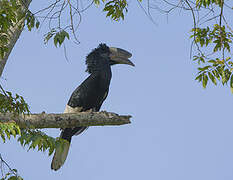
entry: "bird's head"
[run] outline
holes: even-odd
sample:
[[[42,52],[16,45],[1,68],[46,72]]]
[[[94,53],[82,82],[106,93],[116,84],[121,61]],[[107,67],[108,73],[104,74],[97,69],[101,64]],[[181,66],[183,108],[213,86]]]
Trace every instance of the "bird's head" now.
[[[118,48],[113,47],[109,47],[105,44],[100,44],[98,47],[93,50],[92,51],[92,52],[88,54],[86,58],[87,72],[92,73],[100,70],[107,66],[111,65],[120,64],[127,64],[132,66],[136,66],[127,58],[129,58],[133,55],[132,54],[125,50]]]

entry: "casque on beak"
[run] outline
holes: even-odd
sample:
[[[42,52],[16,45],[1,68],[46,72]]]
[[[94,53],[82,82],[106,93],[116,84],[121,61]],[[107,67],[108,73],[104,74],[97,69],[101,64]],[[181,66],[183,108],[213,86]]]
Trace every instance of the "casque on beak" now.
[[[111,53],[110,52],[110,56],[111,60],[116,62],[116,64],[127,64],[132,66],[136,66],[127,58],[129,58],[133,55],[131,53],[127,51],[120,48],[111,47],[109,48]]]

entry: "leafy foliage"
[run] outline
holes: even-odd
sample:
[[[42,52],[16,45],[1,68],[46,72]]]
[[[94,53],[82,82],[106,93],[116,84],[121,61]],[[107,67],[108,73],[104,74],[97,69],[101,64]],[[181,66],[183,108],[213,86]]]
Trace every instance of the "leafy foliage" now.
[[[198,8],[203,7],[207,7],[211,5],[215,4],[220,8],[219,23],[214,25],[211,29],[208,25],[204,28],[197,27],[197,23],[192,30],[191,38],[193,38],[198,51],[197,55],[193,55],[193,60],[199,64],[198,70],[199,70],[195,79],[202,84],[205,89],[208,83],[208,82],[212,82],[215,86],[219,80],[223,86],[229,84],[232,92],[233,92],[233,78],[232,74],[233,68],[233,63],[230,56],[231,54],[231,49],[233,37],[233,33],[231,29],[228,24],[223,25],[222,21],[223,17],[222,12],[223,5],[223,1],[213,0],[196,0],[196,4]],[[208,55],[206,52],[203,51],[208,51]]]
[[[196,0],[196,5],[200,10],[201,7],[205,7],[205,8],[213,4],[215,4],[221,6],[223,1],[224,0]]]
[[[11,92],[7,91],[4,90],[0,84],[1,93],[0,91],[0,113],[5,113],[9,112],[14,113],[15,117],[16,116],[21,113],[30,113],[28,105],[23,98],[23,97],[16,94],[15,97],[13,96]],[[17,126],[15,122],[12,122],[8,123],[0,123],[0,133],[1,139],[5,142],[7,138],[10,140],[11,136],[16,137],[16,135],[21,135],[21,131],[18,125]],[[2,177],[0,180],[22,180],[22,179],[19,175],[18,177],[17,170],[15,169],[11,169],[8,165],[8,170],[9,170],[3,177],[3,173],[2,172]]]
[[[25,147],[27,146],[28,148],[28,150],[37,148],[38,151],[44,151],[48,150],[48,154],[49,156],[53,153],[55,149],[58,149],[63,150],[64,144],[67,143],[69,143],[65,140],[60,138],[56,138],[56,139],[47,135],[44,133],[38,130],[30,129],[21,129],[13,122],[11,123],[0,123],[0,135],[4,143],[5,142],[7,137],[10,141],[11,136],[16,137],[16,135],[19,135],[18,141],[19,141],[21,145]]]
[[[111,19],[115,21],[119,21],[120,19],[124,20],[124,13],[125,15],[128,11],[127,7],[128,5],[127,0],[111,0],[106,3],[104,8],[103,11],[107,12],[106,17],[110,17]],[[94,2],[97,6],[98,5],[100,4],[100,0],[94,0]],[[102,2],[106,2],[106,0],[102,0]],[[140,1],[142,0],[138,0]]]
[[[59,48],[64,42],[65,38],[70,39],[69,34],[66,29],[72,30],[71,31],[71,35],[72,33],[76,42],[79,42],[76,37],[75,33],[75,29],[78,27],[75,28],[73,19],[74,19],[73,11],[81,16],[79,10],[78,12],[71,3],[67,2],[66,6],[65,4],[61,5],[63,7],[69,7],[70,21],[71,21],[69,25],[64,27],[61,26],[61,17],[62,11],[66,11],[63,9],[58,10],[53,14],[55,14],[59,13],[60,15],[56,17],[52,15],[50,18],[49,24],[52,24],[50,19],[54,19],[58,18],[58,26],[56,27],[50,28],[49,32],[45,34],[44,38],[44,42],[47,43],[52,37],[55,46],[59,45]],[[106,0],[95,0],[93,1],[95,5],[99,6],[101,1],[102,2],[106,4],[105,5],[103,11],[107,12],[106,17],[110,17],[111,19],[115,21],[124,20],[124,15],[128,12],[127,7],[128,5],[127,0],[110,0],[112,1]]]
[[[17,170],[15,169],[9,169],[9,173],[8,171],[4,176],[4,178],[3,176],[0,180],[23,180],[23,178],[17,174]]]
[[[0,123],[0,134],[3,141],[4,142],[5,142],[7,137],[9,140],[11,136],[17,137],[15,135],[19,135],[18,141],[23,147],[27,147],[28,152],[31,149],[44,152],[47,150],[50,157],[56,148],[59,151],[63,151],[64,145],[65,144],[70,142],[60,138],[53,138],[38,130],[30,129],[26,129],[20,130],[18,126],[14,123]],[[14,170],[9,169],[11,170],[7,173],[0,180],[22,180],[22,178],[21,177],[17,175],[17,170],[13,169]]]
[[[24,18],[26,18],[26,24],[28,28],[29,32],[35,25],[37,29],[38,28],[40,23],[39,23],[38,19],[36,22],[34,15],[29,11],[25,12],[22,11],[22,6],[19,2],[21,1],[11,0],[1,0],[0,3],[0,58],[3,58],[6,52],[8,52],[8,48],[7,46],[9,42],[9,37],[10,33],[9,29],[15,25],[17,24],[17,25],[21,26],[23,25],[23,21],[22,23],[18,23]]]
[[[64,30],[58,31],[58,32],[54,29],[53,29],[45,35],[44,42],[47,43],[53,36],[54,38],[54,44],[57,48],[57,44],[59,44],[59,46],[61,46],[65,39],[65,38],[69,39],[69,34]]]
[[[36,19],[35,15],[28,10],[27,12],[23,12],[21,6],[20,1],[10,0],[1,0],[0,3],[0,57],[3,58],[5,53],[9,50],[8,49],[7,45],[9,41],[9,30],[13,25],[18,23],[20,20],[25,19],[25,24],[28,30],[30,31],[34,28],[39,28],[40,24],[39,20],[37,19]],[[110,1],[102,0],[102,2],[106,3],[104,8],[103,11],[107,12],[106,16],[111,18],[111,19],[115,21],[124,20],[124,14],[128,13],[127,7],[128,5],[127,0],[112,0]],[[59,28],[53,28],[45,35],[45,39],[44,40],[46,44],[53,36],[54,43],[55,47],[56,45],[56,48],[58,43],[60,47],[63,42],[64,42],[65,38],[69,39],[69,35],[65,29],[66,28],[57,27]],[[100,0],[93,0],[96,5],[100,5]]]
[[[21,135],[21,132],[19,127],[14,123],[0,123],[0,135],[4,143],[6,140],[6,136],[10,141],[10,137],[12,136],[16,137],[16,135]]]
[[[5,113],[9,112],[13,113],[16,116],[21,113],[25,114],[26,113],[30,113],[28,104],[25,101],[21,95],[20,97],[17,93],[14,97],[11,92],[7,91],[4,90],[0,84],[0,90],[1,88],[0,95],[0,113]],[[8,123],[0,123],[0,134],[1,138],[5,143],[6,139],[9,139],[10,141],[11,136],[16,137],[16,135],[21,135],[21,131],[18,125],[17,126],[15,122],[12,122]],[[2,172],[2,177],[0,180],[22,180],[22,179],[19,175],[18,177],[17,170],[15,169],[11,169],[8,165],[8,170],[9,170],[3,177],[3,173]]]
[[[16,2],[15,0],[9,0],[11,1],[5,0],[1,0],[0,3],[0,57],[3,57],[5,52],[9,51],[8,50],[7,46],[8,42],[8,29],[15,23],[19,20],[18,12],[19,6]]]
[[[232,74],[233,66],[233,62],[231,61],[231,57],[225,57],[224,53],[226,51],[230,53],[231,49],[230,50],[230,45],[232,42],[233,34],[230,32],[226,32],[224,26],[220,27],[219,25],[215,25],[213,30],[211,32],[209,28],[198,29],[192,30],[196,32],[196,36],[195,41],[197,43],[202,47],[204,46],[207,47],[212,45],[213,47],[213,52],[212,57],[216,52],[222,51],[223,55],[221,59],[217,57],[213,58],[211,58],[211,56],[205,56],[204,53],[198,53],[200,54],[194,56],[193,60],[198,62],[199,65],[203,64],[204,66],[198,68],[199,71],[195,79],[202,83],[202,87],[206,88],[209,78],[213,84],[217,86],[217,81],[221,81],[223,86],[229,83],[230,83],[231,90],[233,90],[233,78]]]
[[[107,12],[107,13],[106,17],[110,17],[112,19],[116,21],[119,21],[120,19],[124,20],[124,14],[128,12],[127,8],[127,4],[128,5],[126,0],[114,0],[110,1],[106,3],[104,9],[102,10]]]
[[[38,130],[23,130],[21,131],[21,135],[18,139],[18,140],[22,146],[28,146],[28,150],[37,148],[38,151],[44,151],[48,150],[49,156],[53,153],[55,149],[63,149],[64,144],[68,142],[67,141],[63,139],[59,138],[54,138],[49,136],[42,132]]]
[[[38,29],[40,25],[39,19],[38,21],[33,14],[29,11],[27,11],[25,17],[25,23],[29,31],[30,31],[34,28]]]
[[[7,91],[4,91],[3,88],[1,93],[0,91],[0,111],[1,113],[5,113],[9,112],[17,114],[24,113],[30,113],[28,104],[25,101],[23,97],[17,94],[14,97],[11,92]]]
[[[230,79],[230,87],[233,88],[233,84],[232,67],[233,63],[231,62],[229,57],[221,60],[217,58],[216,59],[212,59],[207,61],[208,65],[203,67],[199,67],[198,70],[199,70],[198,74],[196,78],[200,83],[201,81],[203,86],[205,89],[208,82],[209,78],[211,80],[213,84],[217,85],[217,81],[221,81],[222,83],[222,85],[226,85],[229,81]],[[201,57],[197,57],[195,58],[199,58]],[[203,59],[202,56],[201,58]]]
[[[206,46],[206,47],[211,43],[213,43],[215,45],[213,51],[214,52],[220,51],[223,49],[221,48],[228,50],[226,51],[230,52],[230,43],[232,43],[233,34],[230,32],[226,32],[226,30],[225,26],[220,26],[219,24],[215,24],[213,27],[213,31],[212,29],[211,31],[209,27],[203,28],[193,28],[191,31],[195,33],[189,37],[193,38],[195,36],[194,42],[195,40],[195,42],[200,44],[202,46],[200,47]]]

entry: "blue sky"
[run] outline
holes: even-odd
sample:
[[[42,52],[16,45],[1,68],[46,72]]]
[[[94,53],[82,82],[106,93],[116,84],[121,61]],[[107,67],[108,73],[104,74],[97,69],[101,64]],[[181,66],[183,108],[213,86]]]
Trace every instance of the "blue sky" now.
[[[102,106],[102,110],[128,115],[132,115],[132,124],[115,127],[91,127],[83,134],[73,138],[68,158],[62,168],[56,172],[49,170],[52,156],[48,157],[47,153],[26,150],[13,140],[1,145],[0,153],[12,168],[18,169],[19,173],[25,180],[56,179],[108,180],[131,179],[139,180],[143,179],[154,180],[217,180],[221,179],[232,180],[233,176],[233,143],[232,118],[233,96],[228,87],[216,86],[209,85],[205,91],[195,79],[197,65],[191,61],[189,56],[191,41],[189,37],[189,32],[192,27],[192,20],[189,13],[177,11],[169,15],[168,20],[166,16],[158,12],[153,14],[157,27],[150,21],[136,3],[131,1],[129,5],[129,11],[123,22],[113,22],[106,18],[100,8],[92,7],[83,14],[82,22],[77,33],[81,44],[77,45],[71,42],[66,42],[67,48],[68,62],[64,56],[63,48],[55,48],[52,42],[46,45],[42,42],[45,27],[38,31],[29,32],[24,31],[13,50],[6,65],[1,83],[7,90],[16,92],[24,97],[29,104],[31,112],[62,113],[72,92],[88,75],[85,71],[85,56],[100,43],[104,42],[110,46],[119,47],[130,51],[133,55],[131,59],[135,64],[135,68],[123,65],[117,65],[112,68],[113,75],[108,97]],[[47,6],[41,1],[31,3],[32,11]],[[45,131],[50,135],[55,137],[59,135],[59,129],[49,129]]]

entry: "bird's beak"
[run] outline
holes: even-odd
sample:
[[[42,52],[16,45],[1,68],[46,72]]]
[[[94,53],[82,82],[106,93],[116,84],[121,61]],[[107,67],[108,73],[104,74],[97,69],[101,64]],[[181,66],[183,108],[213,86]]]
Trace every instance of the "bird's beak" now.
[[[112,61],[114,61],[118,64],[127,64],[132,66],[136,66],[127,58],[129,58],[133,55],[132,54],[125,50],[119,48],[111,47],[109,48],[111,53],[110,52],[110,57]]]

